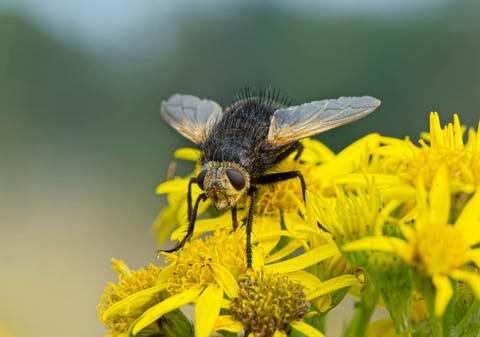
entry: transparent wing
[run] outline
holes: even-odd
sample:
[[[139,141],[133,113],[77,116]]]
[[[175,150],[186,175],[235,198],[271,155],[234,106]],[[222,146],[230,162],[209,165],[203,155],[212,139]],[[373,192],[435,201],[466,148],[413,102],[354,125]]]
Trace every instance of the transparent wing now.
[[[222,116],[222,109],[215,101],[201,99],[191,95],[175,94],[167,100],[162,102],[160,110],[161,116],[175,129],[181,134],[193,142],[198,144],[204,141],[212,128]]]
[[[273,143],[278,146],[290,143],[303,138],[315,135],[328,130],[354,121],[364,117],[375,110],[381,104],[378,99],[368,96],[361,97],[341,97],[337,99],[329,99],[302,104],[302,105],[279,109],[274,112],[271,122],[267,138],[267,142]]]

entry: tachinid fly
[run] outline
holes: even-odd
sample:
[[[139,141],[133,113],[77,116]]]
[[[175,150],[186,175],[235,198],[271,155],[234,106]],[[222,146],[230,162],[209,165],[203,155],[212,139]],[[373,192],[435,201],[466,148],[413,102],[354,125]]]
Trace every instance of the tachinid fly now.
[[[257,186],[274,183],[294,178],[299,178],[305,200],[306,184],[300,171],[295,171],[276,173],[266,173],[291,154],[296,152],[296,158],[300,157],[303,147],[299,140],[357,120],[374,111],[380,104],[379,100],[369,96],[357,97],[343,97],[312,102],[286,108],[284,99],[279,99],[278,91],[266,90],[255,94],[246,88],[238,97],[237,101],[224,110],[214,101],[201,99],[191,95],[175,94],[161,104],[161,115],[174,129],[197,145],[202,153],[200,160],[202,168],[197,176],[191,178],[188,187],[188,228],[185,237],[173,248],[164,252],[174,252],[181,248],[193,235],[199,202],[209,199],[219,211],[231,210],[234,230],[238,225],[237,216],[237,204],[244,195],[250,196],[248,215],[246,221],[246,251],[247,265],[251,267],[252,261],[251,234]],[[203,192],[192,204],[191,186],[195,182]]]

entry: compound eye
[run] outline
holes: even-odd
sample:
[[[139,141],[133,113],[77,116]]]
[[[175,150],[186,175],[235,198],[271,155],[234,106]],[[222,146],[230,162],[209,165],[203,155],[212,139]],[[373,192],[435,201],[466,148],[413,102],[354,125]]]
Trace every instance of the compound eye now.
[[[198,174],[197,179],[197,183],[201,190],[204,190],[204,183],[205,177],[207,173],[207,170],[203,170]]]
[[[227,169],[226,172],[228,178],[233,187],[237,190],[240,190],[244,188],[245,184],[245,178],[243,174],[237,170],[233,169]]]

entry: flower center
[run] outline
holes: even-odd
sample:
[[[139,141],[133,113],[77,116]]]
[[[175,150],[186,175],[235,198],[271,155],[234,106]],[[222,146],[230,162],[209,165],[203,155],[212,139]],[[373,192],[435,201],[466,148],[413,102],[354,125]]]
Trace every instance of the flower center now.
[[[196,285],[207,285],[215,282],[214,275],[210,266],[211,263],[217,263],[227,268],[232,274],[236,278],[245,273],[246,269],[245,256],[245,237],[244,232],[242,229],[230,233],[225,230],[217,230],[214,235],[206,237],[204,241],[200,239],[192,240],[185,244],[184,248],[178,251],[176,257],[169,257],[165,260],[173,261],[174,269],[168,281],[169,283],[168,291],[173,294],[182,292]]]
[[[446,165],[448,171],[449,179],[452,183],[476,185],[480,185],[480,153],[469,151],[465,149],[451,149],[444,147],[439,148],[423,147],[414,157],[409,160],[407,168],[403,175],[407,180],[411,181],[414,185],[418,183],[420,176],[428,190],[430,187],[439,166]]]
[[[442,274],[448,274],[453,270],[463,265],[468,262],[467,253],[469,248],[461,232],[451,225],[442,224],[435,226],[426,226],[418,232],[418,238],[416,246],[420,267],[427,275]]]
[[[233,316],[243,323],[246,333],[253,332],[256,337],[266,337],[273,336],[276,330],[285,330],[290,323],[304,317],[308,311],[308,306],[302,286],[295,282],[289,281],[287,276],[262,272],[256,272],[240,283],[239,297],[233,299],[230,306]]]

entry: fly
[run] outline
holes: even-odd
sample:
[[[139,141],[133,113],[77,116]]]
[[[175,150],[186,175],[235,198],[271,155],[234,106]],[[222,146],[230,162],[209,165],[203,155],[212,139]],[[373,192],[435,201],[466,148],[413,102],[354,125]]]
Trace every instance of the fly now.
[[[302,173],[298,171],[268,173],[285,158],[296,152],[296,159],[300,157],[303,147],[299,140],[357,120],[373,112],[380,104],[379,100],[370,96],[354,97],[344,97],[315,101],[295,106],[286,107],[286,100],[279,97],[278,92],[271,90],[267,90],[254,94],[250,89],[244,89],[238,96],[236,102],[224,110],[214,101],[202,99],[191,95],[175,94],[161,104],[160,112],[163,118],[182,135],[196,144],[201,151],[200,163],[202,168],[198,175],[190,179],[187,192],[188,212],[188,228],[185,236],[176,246],[164,252],[174,252],[183,247],[193,234],[199,202],[210,199],[217,210],[222,211],[231,210],[233,229],[238,228],[237,204],[245,195],[250,197],[248,214],[245,225],[246,233],[246,252],[247,266],[251,268],[252,260],[251,234],[255,202],[259,186],[299,178],[305,202],[306,185]],[[191,184],[197,184],[203,192],[192,202]]]

